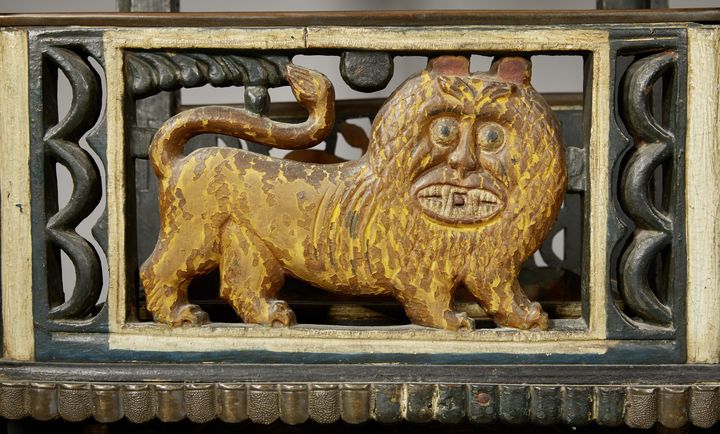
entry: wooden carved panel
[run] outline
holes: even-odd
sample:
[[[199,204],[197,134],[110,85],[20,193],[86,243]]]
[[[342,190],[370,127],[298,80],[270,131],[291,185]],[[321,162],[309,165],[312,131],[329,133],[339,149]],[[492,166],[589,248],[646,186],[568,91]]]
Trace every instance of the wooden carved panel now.
[[[271,424],[270,429],[348,429],[346,424],[395,425],[401,431],[447,429],[449,423],[462,432],[497,426],[564,424],[590,430],[619,426],[676,430],[713,427],[720,418],[718,311],[717,149],[720,12],[657,12],[447,13],[351,14],[87,16],[1,16],[0,159],[3,358],[0,362],[0,427],[11,431],[60,418],[94,428],[111,421],[146,429],[171,421],[179,431]],[[556,57],[574,57],[584,88],[573,95],[539,94],[529,71]],[[232,107],[189,107],[176,100],[177,90],[208,85],[231,88],[239,96]],[[269,101],[284,91],[295,91],[296,102]],[[68,200],[61,195],[64,172],[73,184]],[[487,74],[471,64],[495,59]],[[345,158],[337,151],[348,145],[359,159]],[[408,76],[403,64],[424,57]],[[564,253],[552,246],[564,236]],[[69,92],[67,111],[59,95]]]
[[[524,295],[516,279],[521,264],[540,246],[558,211],[566,186],[566,171],[558,123],[545,103],[530,86],[530,62],[521,58],[505,57],[495,60],[489,74],[470,74],[468,58],[447,56],[430,59],[428,70],[405,82],[379,112],[372,129],[368,154],[356,162],[322,166],[292,162],[276,162],[240,150],[202,149],[182,158],[182,150],[189,137],[206,132],[231,135],[282,148],[305,148],[316,144],[328,134],[334,119],[334,93],[328,80],[315,72],[289,65],[287,77],[297,98],[310,114],[302,124],[281,124],[238,109],[211,107],[187,111],[166,122],[156,135],[150,148],[150,161],[160,182],[161,235],[154,253],[140,270],[150,310],[157,321],[174,325],[207,323],[207,315],[187,300],[187,289],[193,277],[221,267],[221,298],[229,302],[246,323],[292,325],[296,318],[287,303],[275,298],[287,273],[330,291],[358,295],[391,295],[402,303],[409,318],[417,324],[454,330],[474,328],[466,313],[453,311],[454,290],[464,285],[498,324],[521,328],[547,328],[547,315]]]
[[[644,361],[652,354],[672,361],[682,357],[673,335],[682,323],[680,274],[674,273],[670,282],[661,272],[648,280],[648,288],[673,315],[672,325],[638,317],[631,299],[637,288],[630,255],[632,238],[645,229],[631,203],[644,192],[626,188],[633,154],[644,154],[645,138],[623,132],[633,122],[628,113],[645,110],[620,89],[620,80],[645,88],[638,75],[613,66],[615,57],[642,63],[662,53],[675,53],[674,65],[682,65],[681,31],[671,30],[654,45],[630,39],[626,30],[521,30],[522,45],[508,51],[494,32],[481,28],[440,38],[441,29],[416,29],[425,41],[441,41],[422,52],[396,29],[330,28],[307,29],[265,29],[209,30],[201,43],[189,44],[186,29],[100,30],[84,35],[37,31],[30,39],[33,153],[33,173],[51,173],[33,178],[33,210],[36,335],[40,358],[71,359],[82,353],[100,360],[167,360],[173,351],[184,360],[283,360],[285,352],[301,353],[304,361],[348,359],[368,361],[423,360],[426,354],[445,362],[525,360]],[[73,109],[89,119],[63,140],[74,139],[94,165],[83,169],[94,182],[76,181],[80,192],[68,204],[76,220],[58,225],[53,207],[56,156],[46,142],[52,140],[53,70],[70,76],[71,88],[81,73],[65,72],[50,54],[61,53],[91,71],[76,97],[92,96],[101,103],[84,103]],[[648,273],[682,261],[682,211],[677,190],[663,185],[681,175],[682,131],[664,121],[675,137],[673,161],[665,159],[647,182],[649,202],[672,220],[671,242],[651,256]],[[48,261],[63,248],[46,236],[59,230],[71,234],[93,206],[101,210],[107,202],[107,215],[99,218],[93,233],[72,239],[93,249],[90,261],[76,262],[79,288],[94,278],[91,292],[66,289],[61,300],[57,283],[66,271]],[[585,85],[582,94],[539,96],[530,84],[529,62],[539,55],[575,56]],[[418,54],[431,61],[427,69],[412,76],[387,99],[331,98],[330,86],[315,69],[295,69],[309,60],[335,59],[334,69],[316,68],[334,79],[333,86],[368,93],[402,80],[395,66]],[[202,218],[213,218],[216,231],[230,223],[253,241],[233,240],[236,253],[242,245],[258,250],[258,263],[274,271],[257,274],[258,265],[224,264],[236,273],[223,273],[221,235],[206,232]],[[207,85],[238,90],[238,104],[226,109],[175,105],[176,90]],[[315,87],[304,104],[269,102],[275,88],[302,89],[287,68]],[[211,171],[225,160],[239,163],[225,174],[224,189],[210,191]],[[663,88],[682,89],[683,69],[671,67],[660,74]],[[50,318],[50,311],[73,297],[85,297],[79,312]],[[466,61],[496,60],[489,73],[471,73]],[[361,151],[361,159],[349,161],[335,152],[348,145]],[[140,271],[156,240],[156,232],[167,245]],[[202,239],[210,244],[210,250],[176,247]],[[250,163],[266,182],[249,183]],[[178,263],[163,270],[158,257],[168,255]],[[187,235],[179,235],[182,221],[196,218]],[[163,324],[197,323],[198,327],[169,327],[153,322],[153,316]],[[282,160],[275,158],[278,147],[293,148]],[[253,323],[288,325],[293,327],[253,327]],[[369,50],[367,38],[378,38],[377,49]],[[564,236],[564,253],[552,246]],[[254,215],[240,222],[228,215]],[[346,344],[358,350],[340,356]],[[679,98],[665,91],[664,102]],[[300,212],[299,204],[320,212]],[[159,128],[157,144],[147,149]],[[324,149],[306,149],[319,141]],[[613,106],[613,90],[621,104]]]
[[[107,221],[104,212],[94,223],[91,234],[83,236],[78,233],[77,226],[100,206],[104,189],[102,174],[105,163],[105,120],[102,108],[104,98],[100,74],[96,66],[103,62],[101,45],[96,37],[79,39],[73,34],[55,33],[44,37],[33,38],[31,60],[33,78],[29,89],[34,102],[31,108],[35,127],[31,136],[33,157],[30,168],[35,175],[35,192],[40,200],[34,202],[33,209],[39,220],[45,219],[44,247],[37,238],[39,260],[44,262],[47,272],[36,275],[38,284],[37,298],[47,304],[36,311],[38,315],[54,320],[86,320],[96,317],[104,305],[100,298],[104,281],[101,258],[107,249]],[[67,203],[60,206],[58,195],[59,190],[57,173],[60,166],[68,170],[72,181],[72,192]],[[58,100],[58,78],[61,73],[69,83],[72,101],[66,113],[61,115]],[[63,289],[63,277],[70,270],[61,268],[61,252],[65,254],[74,270],[75,281],[73,287]]]

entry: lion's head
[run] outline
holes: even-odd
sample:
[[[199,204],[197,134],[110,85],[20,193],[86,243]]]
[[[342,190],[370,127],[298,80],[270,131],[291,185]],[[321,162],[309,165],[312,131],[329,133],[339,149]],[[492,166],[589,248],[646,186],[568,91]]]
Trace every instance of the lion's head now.
[[[560,127],[549,106],[530,84],[531,66],[529,60],[518,57],[502,57],[495,60],[489,72],[469,74],[469,61],[466,57],[444,56],[430,60],[427,69],[407,80],[387,101],[376,117],[371,133],[371,142],[366,159],[372,174],[372,192],[379,207],[371,224],[378,224],[378,220],[407,219],[420,221],[399,225],[415,240],[423,239],[428,242],[439,237],[457,245],[459,252],[501,245],[513,256],[517,266],[536,250],[553,224],[566,188],[566,170]]]

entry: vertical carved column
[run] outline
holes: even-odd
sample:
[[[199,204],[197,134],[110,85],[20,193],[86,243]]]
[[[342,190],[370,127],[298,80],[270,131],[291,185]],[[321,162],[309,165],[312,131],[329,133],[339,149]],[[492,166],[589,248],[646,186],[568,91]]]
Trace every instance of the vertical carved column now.
[[[671,248],[675,231],[672,212],[672,203],[676,198],[674,193],[677,181],[673,162],[677,148],[677,144],[670,113],[672,109],[672,91],[663,96],[655,95],[662,98],[664,119],[657,119],[653,109],[653,87],[663,75],[668,74],[663,86],[671,91],[676,85],[675,70],[678,54],[674,51],[665,51],[638,59],[629,66],[623,79],[622,96],[622,119],[630,134],[633,144],[620,175],[619,198],[622,209],[634,223],[634,229],[629,243],[621,254],[619,270],[619,290],[627,307],[641,319],[651,324],[672,326],[673,316],[670,306],[669,294],[671,286],[668,276],[671,275],[666,249]],[[659,170],[663,177],[658,179]],[[658,262],[664,265],[658,267]]]
[[[101,297],[105,276],[103,261],[107,247],[107,216],[102,201],[106,160],[106,128],[103,87],[104,63],[103,39],[100,32],[96,30],[80,34],[75,31],[37,29],[29,32],[28,45],[28,99],[30,155],[29,159],[32,224],[32,290],[33,320],[38,327],[34,328],[36,351],[40,358],[59,349],[48,344],[54,331],[103,331],[107,317]],[[72,181],[68,202],[60,201],[61,189],[69,188],[71,183],[58,174],[61,169],[67,170]],[[74,272],[75,284],[70,288],[63,277]],[[60,87],[62,75],[67,79],[69,93]],[[60,266],[63,252],[70,261],[69,267]],[[61,97],[66,97],[70,104],[64,104]]]
[[[681,29],[661,29],[650,39],[642,38],[638,31],[620,30],[611,32],[611,71],[615,94],[608,147],[611,165],[610,186],[611,205],[608,209],[608,241],[611,249],[607,309],[607,338],[625,340],[646,340],[657,343],[673,341],[684,336],[687,316],[685,297],[687,258],[685,228],[686,203],[685,198],[686,136],[687,55],[687,32]],[[663,352],[677,362],[685,358],[685,349],[678,346],[676,350]]]
[[[47,61],[56,66],[65,74],[71,84],[73,99],[70,110],[64,118],[46,130],[44,138],[48,159],[48,173],[54,173],[54,162],[60,163],[69,170],[73,181],[73,189],[69,202],[48,218],[46,229],[50,243],[67,254],[76,269],[76,282],[71,295],[67,300],[51,309],[49,315],[51,319],[84,318],[92,309],[98,300],[102,286],[102,274],[98,255],[91,243],[78,234],[75,229],[98,205],[102,194],[99,170],[90,156],[79,144],[79,139],[97,122],[98,114],[93,108],[102,106],[99,78],[87,61],[70,49],[59,47],[49,47],[43,52]]]

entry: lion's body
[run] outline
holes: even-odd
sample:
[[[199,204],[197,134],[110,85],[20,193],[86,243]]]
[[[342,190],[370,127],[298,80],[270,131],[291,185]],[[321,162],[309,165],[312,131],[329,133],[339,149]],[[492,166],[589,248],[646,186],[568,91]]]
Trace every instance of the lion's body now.
[[[559,127],[546,104],[529,85],[520,86],[489,75],[441,78],[427,71],[407,81],[380,110],[373,125],[368,153],[358,161],[327,165],[282,161],[236,149],[203,148],[184,158],[166,158],[172,169],[169,176],[160,176],[161,235],[155,251],[142,268],[149,309],[159,321],[175,324],[204,322],[203,313],[187,302],[187,286],[193,277],[219,267],[221,272],[221,294],[247,322],[290,325],[295,318],[286,303],[273,299],[287,274],[333,292],[358,295],[391,295],[399,300],[414,323],[450,329],[472,328],[471,320],[452,309],[455,289],[465,285],[497,323],[522,328],[547,327],[547,316],[524,296],[516,281],[520,265],[539,247],[555,219],[565,190],[566,177]],[[507,136],[501,150],[489,152],[474,147],[459,154],[462,143],[446,149],[429,139],[431,121],[440,117],[470,128],[473,135],[484,124],[501,125]],[[490,193],[492,197],[483,203],[476,198]]]

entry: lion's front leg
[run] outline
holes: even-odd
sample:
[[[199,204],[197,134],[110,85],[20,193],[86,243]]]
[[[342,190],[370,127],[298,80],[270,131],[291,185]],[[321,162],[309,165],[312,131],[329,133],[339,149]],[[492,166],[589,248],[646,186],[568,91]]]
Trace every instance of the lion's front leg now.
[[[396,290],[396,298],[401,302],[408,317],[413,324],[449,330],[474,330],[474,320],[464,312],[455,312],[453,304],[454,287],[450,284],[444,285],[438,282],[434,282],[426,289],[415,287],[406,287]]]
[[[497,325],[526,330],[532,329],[541,330],[548,330],[548,317],[538,302],[530,302],[522,289],[517,279],[513,277],[503,281],[496,280],[487,285],[477,280],[469,279],[466,283],[467,288],[476,298],[485,311]]]

